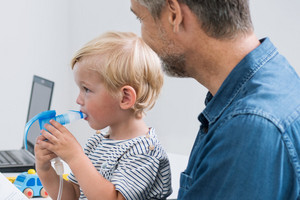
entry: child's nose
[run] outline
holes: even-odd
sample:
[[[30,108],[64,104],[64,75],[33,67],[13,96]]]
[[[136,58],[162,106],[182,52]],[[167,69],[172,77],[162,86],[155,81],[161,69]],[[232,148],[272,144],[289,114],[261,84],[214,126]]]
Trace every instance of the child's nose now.
[[[83,101],[80,95],[79,94],[76,100],[76,103],[79,105],[83,105]]]

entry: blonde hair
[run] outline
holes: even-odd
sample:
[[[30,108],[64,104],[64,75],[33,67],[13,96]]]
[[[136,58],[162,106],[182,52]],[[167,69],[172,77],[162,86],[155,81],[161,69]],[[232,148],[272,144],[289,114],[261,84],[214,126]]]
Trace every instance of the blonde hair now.
[[[133,33],[123,32],[107,32],[89,42],[76,52],[71,62],[72,70],[76,63],[90,56],[96,56],[102,59],[101,64],[97,64],[91,69],[96,71],[108,90],[113,94],[117,94],[123,86],[128,85],[134,88],[136,92],[136,102],[133,108],[134,111],[137,116],[141,116],[146,110],[150,110],[154,105],[157,99],[163,84],[163,73],[161,69],[161,61],[153,50],[139,37]]]

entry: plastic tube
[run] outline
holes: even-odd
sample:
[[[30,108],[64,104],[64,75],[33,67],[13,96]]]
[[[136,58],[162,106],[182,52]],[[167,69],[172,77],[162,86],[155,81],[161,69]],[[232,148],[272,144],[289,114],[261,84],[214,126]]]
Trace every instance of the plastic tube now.
[[[57,158],[52,159],[54,160],[54,165],[57,175],[59,175],[59,188],[57,198],[57,200],[61,200],[63,188],[63,177],[64,169],[63,164],[58,156]]]
[[[24,146],[26,150],[28,149],[27,142],[27,138],[29,129],[34,122],[38,120],[39,120],[40,129],[42,130],[42,129],[46,130],[44,127],[44,126],[47,122],[48,124],[50,120],[53,119],[63,125],[68,124],[76,120],[82,119],[86,117],[87,116],[83,113],[79,111],[77,111],[71,110],[64,114],[58,115],[56,117],[56,111],[54,110],[48,110],[50,111],[45,111],[38,114],[28,121],[25,126],[24,135]]]
[[[61,200],[63,188],[63,176],[59,176],[60,182],[59,186],[59,190],[57,198],[57,200]]]
[[[33,123],[38,120],[46,118],[51,118],[55,117],[56,113],[56,111],[54,110],[48,110],[50,111],[45,111],[38,114],[28,121],[25,126],[24,135],[24,146],[26,150],[28,150],[27,141],[28,132]]]

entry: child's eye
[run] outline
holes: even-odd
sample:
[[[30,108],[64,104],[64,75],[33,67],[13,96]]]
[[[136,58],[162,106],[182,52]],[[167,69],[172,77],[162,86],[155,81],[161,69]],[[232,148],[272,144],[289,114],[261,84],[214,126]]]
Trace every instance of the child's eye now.
[[[90,91],[88,88],[84,87],[83,88],[86,93],[89,93]]]

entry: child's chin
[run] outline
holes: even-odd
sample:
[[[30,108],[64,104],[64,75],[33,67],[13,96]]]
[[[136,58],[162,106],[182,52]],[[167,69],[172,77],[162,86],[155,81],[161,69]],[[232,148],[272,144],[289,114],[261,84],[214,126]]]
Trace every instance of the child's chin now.
[[[98,126],[96,126],[96,125],[89,122],[89,126],[93,129],[95,130],[99,130]]]

